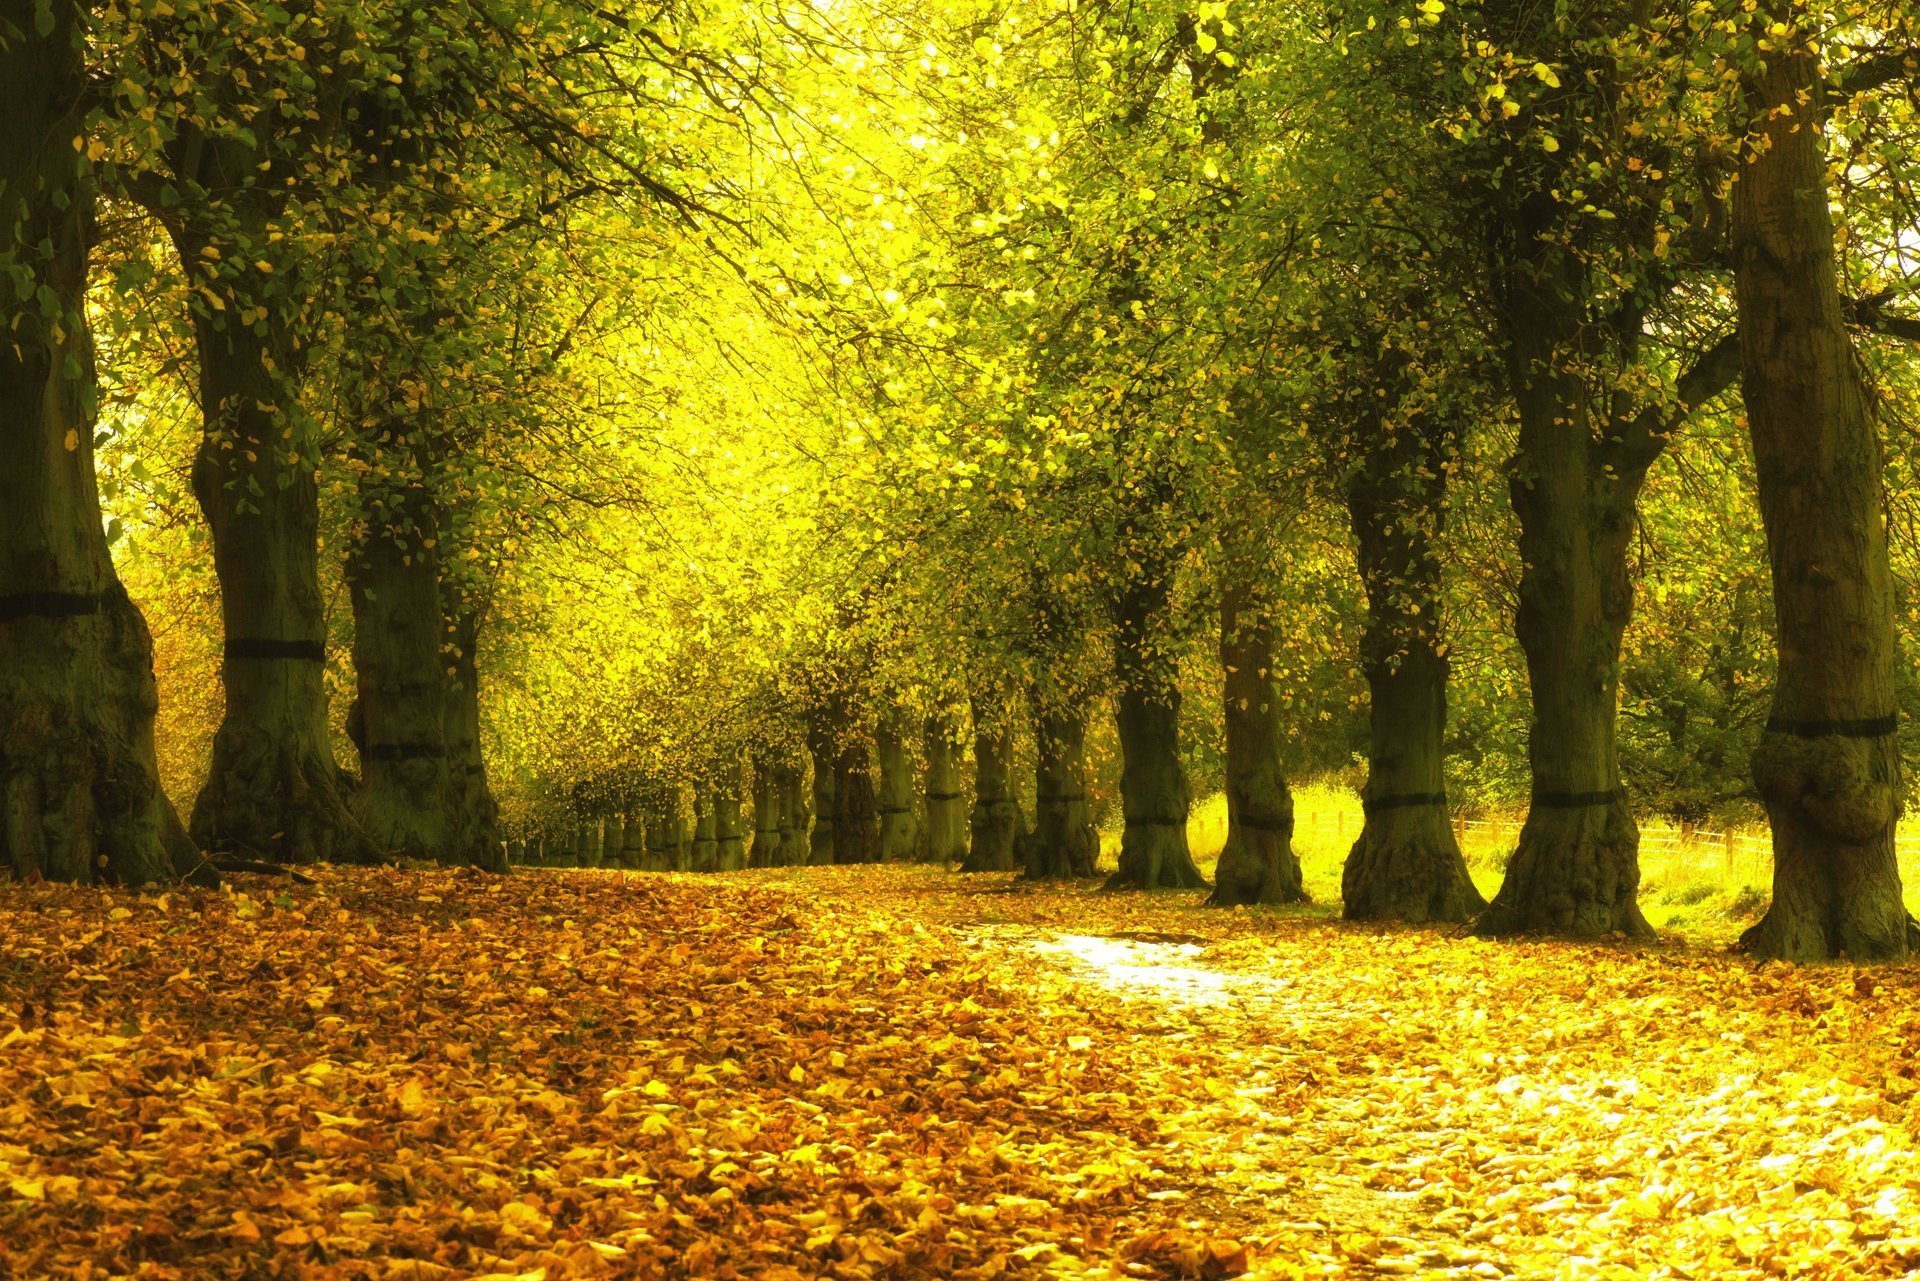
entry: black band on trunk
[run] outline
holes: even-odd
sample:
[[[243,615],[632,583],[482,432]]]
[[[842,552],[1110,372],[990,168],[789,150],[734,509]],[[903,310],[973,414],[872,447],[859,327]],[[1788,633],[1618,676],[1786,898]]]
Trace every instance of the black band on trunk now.
[[[83,617],[95,614],[108,604],[125,598],[124,588],[115,582],[100,593],[32,592],[0,595],[0,622],[28,618],[50,619]]]
[[[1238,826],[1254,830],[1281,832],[1291,834],[1295,829],[1295,822],[1292,816],[1281,819],[1271,819],[1245,815],[1241,815],[1230,819],[1230,826]]]
[[[361,752],[365,759],[377,761],[399,761],[445,757],[447,748],[440,744],[417,742],[413,743],[397,742],[370,745]]]
[[[1444,807],[1446,803],[1446,796],[1444,792],[1432,792],[1389,795],[1376,798],[1362,798],[1363,810],[1367,812],[1390,809],[1439,806]]]
[[[929,801],[943,801],[963,798],[966,794],[962,792],[928,792],[924,798]]]
[[[324,642],[236,637],[225,641],[225,656],[232,659],[291,660],[309,661],[323,664],[327,660]]]
[[[878,813],[882,815],[897,814],[909,814],[914,812],[913,807],[909,806],[904,807],[896,806],[885,806],[879,808]]]
[[[1078,794],[1036,795],[1036,805],[1052,803],[1073,803],[1087,801],[1087,796],[1083,793]]]
[[[1769,718],[1766,727],[1767,732],[1780,733],[1803,738],[1840,737],[1863,739],[1875,739],[1890,736],[1896,732],[1898,724],[1898,713],[1890,713],[1876,718],[1851,720],[1794,720],[1777,716]]]
[[[1554,809],[1573,809],[1606,806],[1612,804],[1622,796],[1618,790],[1588,792],[1545,792],[1537,791],[1532,794],[1531,803],[1535,808]]]
[[[1125,818],[1125,826],[1151,826],[1182,827],[1186,825],[1186,820],[1154,817],[1130,817]]]

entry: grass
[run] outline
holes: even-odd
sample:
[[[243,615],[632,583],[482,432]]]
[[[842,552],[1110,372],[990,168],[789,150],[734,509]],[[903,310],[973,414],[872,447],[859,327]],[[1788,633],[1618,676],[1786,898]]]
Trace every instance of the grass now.
[[[1641,908],[1652,926],[1708,942],[1728,942],[1763,913],[1771,895],[1772,862],[1765,825],[1723,831],[1689,833],[1663,820],[1644,819],[1641,825]],[[1342,864],[1364,820],[1358,795],[1338,783],[1314,782],[1294,787],[1296,830],[1293,847],[1301,859],[1306,887],[1318,910],[1338,911]],[[1463,848],[1469,870],[1482,893],[1491,899],[1498,887],[1525,815],[1517,812],[1467,823]],[[1211,879],[1227,830],[1225,795],[1216,794],[1195,803],[1188,822],[1189,843],[1200,870]],[[1899,825],[1899,865],[1909,909],[1920,916],[1920,815]],[[1118,857],[1118,826],[1102,834],[1103,862],[1110,868]]]

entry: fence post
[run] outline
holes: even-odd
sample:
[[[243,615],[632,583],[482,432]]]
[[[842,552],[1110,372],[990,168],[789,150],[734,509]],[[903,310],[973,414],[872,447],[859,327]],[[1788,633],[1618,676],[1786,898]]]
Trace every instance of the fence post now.
[[[1734,832],[1730,826],[1724,835],[1725,862],[1727,870],[1731,872],[1735,866],[1736,839]]]

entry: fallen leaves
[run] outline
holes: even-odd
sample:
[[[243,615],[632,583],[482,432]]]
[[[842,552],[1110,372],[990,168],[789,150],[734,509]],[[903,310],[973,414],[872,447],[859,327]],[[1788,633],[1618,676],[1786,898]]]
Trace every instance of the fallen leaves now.
[[[1896,1276],[1918,1265],[1915,1061],[1920,1025],[1916,972],[1764,969],[1716,955],[1474,941],[1264,913],[1199,911],[1192,898],[1023,889],[919,869],[875,868],[691,878],[543,871],[506,878],[330,869],[275,896],[180,890],[158,897],[51,886],[8,886],[0,910],[0,1270],[10,1275],[357,1278],[676,1276],[755,1277]]]

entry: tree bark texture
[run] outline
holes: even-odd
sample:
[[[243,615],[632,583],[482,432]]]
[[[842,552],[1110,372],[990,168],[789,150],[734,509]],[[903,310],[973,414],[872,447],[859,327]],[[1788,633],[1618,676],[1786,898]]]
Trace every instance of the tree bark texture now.
[[[1773,899],[1767,913],[1741,940],[1756,955],[1796,961],[1904,959],[1920,937],[1905,908],[1894,843],[1902,802],[1894,676],[1897,655],[1879,427],[1845,326],[1827,184],[1827,154],[1816,114],[1826,86],[1813,54],[1795,47],[1770,52],[1748,98],[1759,125],[1753,153],[1735,177],[1731,222],[1745,398],[1774,589],[1778,667],[1770,718],[1751,768],[1771,824],[1774,849]],[[1791,24],[1805,17],[1776,2],[1777,17]]]
[[[863,733],[843,720],[842,736],[836,758],[834,836],[834,860],[842,864],[873,863],[881,859],[881,815],[872,771],[871,750]]]
[[[1085,746],[1089,714],[1084,703],[1076,706],[1035,709],[1035,818],[1033,830],[1023,843],[1026,879],[1090,878],[1095,875],[1100,851],[1099,833],[1093,821],[1089,790],[1093,781]]]
[[[950,713],[937,713],[927,718],[924,728],[925,771],[924,776],[925,812],[919,855],[920,861],[950,867],[967,857],[969,831],[967,798],[961,786],[959,727]]]
[[[0,262],[30,284],[6,291],[0,338],[0,866],[19,878],[136,884],[161,880],[197,861],[158,778],[152,727],[158,704],[148,627],[120,585],[103,532],[93,456],[95,361],[83,313],[95,198],[73,144],[83,133],[85,9],[70,0],[54,0],[52,29],[41,36],[24,4],[13,6],[15,31],[0,47]]]
[[[1207,886],[1191,857],[1186,828],[1190,810],[1190,791],[1179,753],[1178,731],[1180,700],[1170,657],[1157,651],[1154,639],[1168,607],[1168,588],[1164,581],[1133,581],[1120,593],[1114,612],[1114,648],[1117,691],[1116,725],[1122,756],[1121,794],[1124,823],[1119,865],[1106,882],[1106,889],[1198,888]]]
[[[810,860],[809,830],[812,818],[807,806],[807,784],[804,770],[800,765],[777,767],[775,775],[780,797],[780,820],[782,865],[806,865]]]
[[[1300,863],[1291,846],[1294,821],[1293,799],[1281,762],[1281,724],[1272,681],[1272,633],[1262,592],[1244,583],[1227,583],[1221,593],[1219,651],[1224,683],[1225,790],[1229,826],[1215,872],[1215,887],[1207,903],[1214,906],[1293,903],[1306,901]]]
[[[882,860],[905,861],[913,860],[920,845],[915,773],[906,737],[908,721],[897,709],[889,709],[880,716],[876,731],[876,753],[879,776],[877,800],[879,817],[879,853]]]
[[[1013,748],[1011,727],[989,706],[977,700],[974,706],[975,744],[975,794],[970,821],[970,843],[966,857],[959,870],[966,872],[1005,872],[1019,869],[1024,820],[1013,786]]]
[[[1378,420],[1369,425],[1365,460],[1345,489],[1369,610],[1361,655],[1369,692],[1369,769],[1362,830],[1346,859],[1341,882],[1346,919],[1466,922],[1487,906],[1470,876],[1449,817],[1443,779],[1449,666],[1440,635],[1441,568],[1433,543],[1445,525],[1446,444],[1419,418],[1393,428]]]
[[[714,784],[713,801],[715,851],[714,870],[724,872],[740,870],[746,866],[746,846],[742,830],[742,809],[738,783],[737,762],[730,776]]]
[[[806,862],[814,866],[837,863],[835,826],[838,815],[837,737],[827,719],[827,712],[818,712],[809,724],[807,739],[812,766],[812,804],[814,819]]]
[[[711,786],[704,784],[695,789],[694,798],[695,816],[687,870],[702,873],[717,871],[717,823]]]
[[[1578,364],[1595,353],[1583,351],[1585,271],[1570,252],[1552,244],[1552,213],[1531,207],[1513,234],[1502,280],[1510,377],[1519,413],[1519,449],[1511,464],[1510,495],[1520,526],[1521,577],[1515,631],[1526,657],[1531,693],[1531,805],[1502,886],[1475,928],[1484,935],[1539,932],[1590,938],[1615,932],[1648,937],[1652,932],[1638,908],[1637,829],[1621,788],[1615,724],[1621,639],[1633,607],[1627,555],[1635,524],[1635,502],[1655,450],[1633,453],[1606,439],[1605,407],[1597,404]]]

